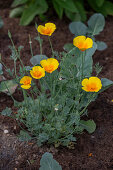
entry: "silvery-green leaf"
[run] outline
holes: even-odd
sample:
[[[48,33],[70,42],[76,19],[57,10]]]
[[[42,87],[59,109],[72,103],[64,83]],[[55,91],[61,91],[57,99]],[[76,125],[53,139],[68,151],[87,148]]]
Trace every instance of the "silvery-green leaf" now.
[[[84,75],[86,76],[90,76],[91,72],[92,74],[92,69],[93,61],[92,57],[95,52],[97,48],[97,46],[95,42],[93,42],[93,47],[86,50],[85,52],[86,52],[85,56],[84,69]]]
[[[85,120],[80,120],[80,125],[86,130],[90,133],[93,133],[94,132],[96,128],[96,124],[95,123],[93,120],[83,121]]]
[[[104,42],[100,41],[96,41],[97,46],[97,50],[102,51],[106,49],[107,48],[107,44]]]
[[[31,140],[31,136],[25,131],[21,130],[20,133],[19,137],[18,135],[20,141],[27,141]]]
[[[19,53],[24,47],[25,46],[20,45],[18,48]]]
[[[68,43],[66,44],[65,44],[63,48],[66,52],[71,52],[69,53],[73,55],[74,53],[75,55],[75,47],[72,43]]]
[[[109,88],[109,87],[113,85],[113,81],[110,80],[106,78],[102,78],[101,80],[102,84],[102,89],[98,92],[100,93],[105,90]]]
[[[42,39],[38,36],[34,38],[36,40],[40,43],[42,44],[43,43],[43,39]]]
[[[93,47],[86,50],[87,51],[82,52],[76,48],[76,53],[75,54],[76,60],[76,64],[79,69],[79,72],[77,76],[80,76],[82,73],[82,55],[84,55],[84,59],[83,72],[84,76],[86,76],[86,77],[91,75],[92,71],[92,67],[93,63],[92,57],[97,48],[97,46],[95,42],[93,42]]]
[[[47,59],[49,58],[45,55],[37,55],[33,56],[30,60],[31,64],[34,66],[40,64],[40,61],[46,59]]]
[[[2,115],[6,116],[10,116],[12,112],[11,108],[6,107],[1,113]]]
[[[15,91],[18,85],[14,80],[5,80],[7,81],[2,81],[0,84],[0,92],[6,93],[8,95],[13,94]]]
[[[38,170],[62,170],[62,169],[58,162],[54,159],[53,158],[52,154],[47,152],[43,154],[40,162],[40,169]]]
[[[75,36],[84,35],[86,35],[87,31],[87,27],[84,23],[77,21],[79,22],[73,22],[69,24],[69,29],[72,34],[75,34]]]
[[[25,70],[28,71],[29,71],[33,68],[29,66],[25,66]]]
[[[103,15],[98,13],[97,13],[93,15],[92,15],[88,21],[88,33],[92,34],[93,35],[98,35],[103,29],[105,25],[105,20]]]

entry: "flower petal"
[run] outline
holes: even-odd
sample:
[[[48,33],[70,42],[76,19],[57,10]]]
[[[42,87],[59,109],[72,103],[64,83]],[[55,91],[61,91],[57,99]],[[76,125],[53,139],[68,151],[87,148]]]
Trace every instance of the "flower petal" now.
[[[24,76],[20,81],[20,84],[24,84],[25,81],[29,81],[31,85],[32,78],[28,76]]]
[[[22,85],[20,86],[24,89],[28,89],[32,86],[30,85]]]
[[[39,79],[45,76],[45,72],[44,68],[43,68],[39,66],[35,66],[31,69],[33,70],[30,70],[30,73],[33,78],[38,79]]]
[[[47,23],[46,22],[45,27],[41,25],[38,26],[37,30],[40,34],[45,35],[51,36],[54,31],[55,31],[56,27],[56,25],[52,23]]]
[[[78,36],[74,38],[73,41],[73,45],[79,48],[81,51],[85,51],[87,49],[92,47],[93,46],[93,42],[91,38],[87,38],[84,36]]]
[[[82,82],[82,86],[86,86],[88,83],[89,81],[86,77]]]
[[[46,72],[51,73],[58,68],[59,64],[59,63],[56,59],[52,58],[50,58],[46,60],[42,60],[40,63],[41,65],[45,70]]]
[[[93,45],[93,40],[91,38],[88,38],[85,40],[85,44],[87,44],[87,48],[91,48]]]
[[[97,92],[102,88],[102,84],[100,79],[97,77],[90,77],[89,79],[85,78],[82,82],[82,87],[83,85],[82,89],[88,92]]]
[[[37,29],[37,31],[41,34],[43,34],[45,29],[45,27],[41,25],[39,25]]]

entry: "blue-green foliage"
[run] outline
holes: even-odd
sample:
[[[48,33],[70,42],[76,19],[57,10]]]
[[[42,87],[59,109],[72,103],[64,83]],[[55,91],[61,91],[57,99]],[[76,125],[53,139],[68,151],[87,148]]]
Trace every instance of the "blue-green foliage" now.
[[[2,81],[0,84],[0,92],[7,93],[5,94],[10,95],[14,93],[16,88],[17,88],[18,84],[14,81],[16,80],[4,80],[6,81]]]
[[[56,70],[52,74],[46,73],[46,76],[40,80],[41,87],[41,91],[35,88],[35,83],[32,87],[34,93],[38,95],[34,101],[31,97],[27,97],[23,102],[19,103],[15,103],[15,106],[19,108],[18,112],[16,115],[16,119],[20,121],[26,125],[28,129],[28,132],[21,131],[19,138],[21,140],[31,140],[33,135],[37,139],[37,143],[39,146],[46,142],[50,144],[53,143],[57,146],[61,145],[68,146],[72,142],[76,142],[76,138],[73,134],[80,133],[85,129],[90,133],[94,132],[96,126],[93,120],[85,121],[81,120],[83,116],[87,114],[87,110],[85,108],[90,101],[94,101],[98,94],[99,93],[95,93],[95,95],[86,92],[81,89],[81,76],[82,71],[81,62],[81,57],[84,53],[85,57],[84,68],[83,74],[84,73],[83,77],[90,77],[92,73],[93,69],[93,62],[92,57],[97,47],[95,42],[93,48],[90,49],[83,52],[76,48],[74,48],[76,56],[71,53],[61,53],[63,57],[62,58],[60,64],[60,71]],[[102,91],[113,85],[113,82],[107,79],[102,79],[102,84],[103,86]],[[42,56],[40,54],[37,59],[40,60]]]
[[[97,46],[97,49],[101,51],[106,49],[107,48],[107,44],[105,42],[99,41],[95,41],[95,38],[94,36],[99,34],[102,30],[103,31],[105,24],[105,20],[103,15],[101,14],[97,14],[99,13],[92,15],[89,19],[87,23],[88,24],[87,27],[84,23],[80,22],[74,22],[70,23],[69,28],[70,32],[73,34],[74,34],[75,37],[78,36],[82,35],[90,37],[96,42]],[[68,48],[68,45],[67,46]]]
[[[90,133],[94,132],[96,128],[96,125],[94,121],[93,120],[89,120],[87,121],[81,120],[80,123],[82,127]]]
[[[52,154],[47,152],[43,154],[41,159],[40,162],[40,166],[39,170],[62,170],[62,169],[58,162],[54,159],[53,158]]]
[[[34,136],[39,146],[46,142],[50,144],[55,144],[55,146],[63,145],[68,146],[72,142],[76,142],[76,138],[73,134],[80,133],[85,129],[90,133],[94,132],[96,126],[93,120],[86,121],[82,120],[82,116],[87,115],[87,107],[90,102],[95,100],[98,94],[111,86],[113,82],[107,79],[102,79],[102,88],[99,92],[94,94],[92,93],[88,93],[82,90],[81,85],[82,67],[81,62],[81,58],[84,54],[85,59],[84,61],[83,74],[84,72],[83,78],[91,76],[93,69],[93,63],[92,56],[97,48],[96,43],[94,43],[92,48],[82,52],[77,48],[74,47],[70,52],[67,48],[68,53],[64,52],[60,53],[62,57],[60,63],[60,71],[56,70],[52,74],[46,73],[46,76],[40,80],[41,87],[41,91],[36,87],[35,83],[32,85],[33,93],[37,95],[36,100],[31,97],[27,97],[23,102],[15,102],[15,107],[18,107],[18,113],[15,115],[17,120],[25,124],[28,132],[21,131],[18,139],[27,141],[32,139]],[[8,107],[0,114],[10,116],[11,111]],[[36,61],[33,62],[34,57],[30,59],[34,67]],[[43,56],[37,54],[39,62]],[[98,75],[98,71],[100,68],[96,66],[96,71]],[[29,71],[31,67],[25,70]],[[71,53],[74,49],[75,53]]]
[[[12,111],[11,108],[6,107],[1,113],[2,115],[7,116],[11,116]]]
[[[32,139],[30,135],[25,131],[21,130],[20,133],[20,135],[18,135],[20,141],[28,141]]]
[[[93,101],[97,98],[98,94],[113,85],[112,81],[105,78],[101,78],[102,85],[102,89],[98,92],[87,92],[82,89],[81,83],[83,79],[91,77],[93,72],[93,68],[94,68],[96,72],[97,77],[103,67],[100,67],[98,63],[93,67],[93,61],[93,56],[97,48],[95,40],[93,43],[93,47],[88,49],[84,51],[81,51],[72,44],[64,45],[65,52],[54,52],[54,55],[60,60],[59,64],[59,68],[51,73],[46,72],[45,77],[41,78],[38,82],[38,88],[36,84],[36,81],[32,81],[31,87],[29,90],[30,93],[26,90],[23,89],[24,99],[21,103],[14,100],[13,95],[12,98],[14,101],[14,105],[17,109],[18,107],[17,114],[12,114],[11,108],[7,108],[1,112],[2,115],[7,116],[12,116],[18,121],[22,123],[27,126],[27,131],[20,131],[19,139],[23,141],[27,141],[35,138],[37,140],[37,144],[40,146],[45,143],[52,144],[56,146],[62,145],[65,146],[70,146],[70,144],[76,142],[76,138],[75,134],[82,133],[85,129],[88,133],[92,133],[95,131],[96,125],[93,120],[89,120],[85,121],[83,116],[88,115],[87,106]],[[17,59],[19,59],[21,63],[19,72],[19,76],[17,76],[16,71],[16,67],[14,67],[14,73],[13,71],[12,77],[14,77],[14,80],[3,81],[0,85],[0,91],[12,94],[12,86],[15,85],[14,88],[19,84],[21,78],[26,75],[30,75],[29,71],[36,65],[40,65],[40,61],[44,59],[48,59],[46,55],[37,55],[33,56],[30,60],[32,66],[24,66],[21,60],[20,55],[20,50],[24,47],[20,46],[17,50],[12,42],[12,46],[10,46],[12,53],[10,57],[14,62],[14,66]],[[101,18],[101,14],[97,14],[94,16],[92,16],[88,23],[89,27],[82,26],[87,29],[83,32],[90,32],[90,36],[97,34],[101,31],[104,26],[104,19],[103,22],[103,26],[99,25],[99,18],[97,21],[98,28],[95,24],[97,16]],[[77,30],[77,35],[79,35],[79,30],[75,23],[73,32],[75,34],[74,30]],[[40,42],[42,46],[42,41],[38,38],[39,44]],[[2,65],[0,65],[0,70],[2,73]],[[44,168],[46,166],[41,164],[41,168]],[[10,31],[8,34],[11,39]],[[92,24],[95,28],[93,30]],[[85,31],[89,29],[91,31]],[[69,27],[72,29],[74,27]],[[53,158],[50,156],[51,160]]]
[[[37,55],[33,56],[30,60],[30,62],[33,64],[31,65],[36,65],[40,64],[40,61],[48,58],[47,56],[43,55]]]

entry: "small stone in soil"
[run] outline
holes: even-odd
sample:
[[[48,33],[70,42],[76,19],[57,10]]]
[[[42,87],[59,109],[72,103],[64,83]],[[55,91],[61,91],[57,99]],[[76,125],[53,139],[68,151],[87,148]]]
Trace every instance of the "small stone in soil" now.
[[[92,135],[91,138],[94,139],[96,137]]]
[[[9,131],[8,130],[4,130],[4,132],[6,135]]]

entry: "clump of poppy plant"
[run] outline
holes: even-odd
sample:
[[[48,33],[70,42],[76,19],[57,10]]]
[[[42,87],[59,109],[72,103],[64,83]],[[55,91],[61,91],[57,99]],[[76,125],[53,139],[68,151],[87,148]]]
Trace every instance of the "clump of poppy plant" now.
[[[16,104],[16,108],[18,107],[17,115],[15,113],[15,118],[22,123],[27,127],[25,131],[20,131],[20,138],[22,139],[29,140],[33,138],[37,139],[37,144],[40,146],[45,143],[52,144],[56,147],[60,145],[66,146],[70,148],[71,146],[73,147],[76,142],[76,134],[81,133],[85,130],[89,133],[93,133],[96,128],[96,123],[92,120],[84,120],[84,116],[88,114],[87,106],[88,107],[90,103],[96,99],[99,93],[111,86],[113,82],[105,78],[100,79],[99,73],[101,70],[99,65],[93,67],[93,63],[92,57],[97,48],[94,41],[90,37],[86,37],[82,35],[74,38],[73,43],[74,46],[70,48],[69,45],[70,50],[57,53],[57,58],[49,38],[52,51],[52,57],[51,55],[47,57],[46,55],[41,53],[42,54],[34,56],[30,59],[32,66],[26,68],[22,63],[22,61],[20,60],[22,65],[21,70],[17,76],[16,72],[16,66],[14,72],[15,74],[13,75],[15,80],[20,86],[23,92],[24,100],[25,101],[17,103],[12,95],[12,98]],[[40,36],[45,35],[48,37],[52,36],[53,32],[57,29],[54,23],[46,23],[45,26],[39,25],[37,29]],[[20,59],[19,56],[17,49],[14,54],[18,54],[17,58]],[[93,76],[93,68],[94,68],[96,72]],[[41,41],[39,41],[41,48]],[[40,37],[37,38],[40,39]]]

